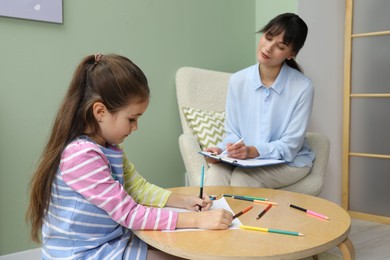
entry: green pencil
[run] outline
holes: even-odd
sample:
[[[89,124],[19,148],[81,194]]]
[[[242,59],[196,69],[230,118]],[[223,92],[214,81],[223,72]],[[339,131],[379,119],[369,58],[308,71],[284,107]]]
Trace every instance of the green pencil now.
[[[250,196],[238,195],[226,194],[222,194],[222,196],[227,197],[231,197],[239,199],[242,198],[253,200],[256,200],[267,201],[270,199],[265,198]]]
[[[241,225],[240,228],[250,230],[266,232],[282,234],[288,235],[299,236],[304,236],[304,234],[298,232],[292,231],[283,230],[275,229],[265,228],[249,226]]]

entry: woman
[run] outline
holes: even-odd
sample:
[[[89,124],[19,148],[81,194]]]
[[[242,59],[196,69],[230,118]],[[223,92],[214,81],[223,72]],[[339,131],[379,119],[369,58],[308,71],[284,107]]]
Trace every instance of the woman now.
[[[306,143],[305,137],[309,124],[313,104],[314,92],[311,80],[304,76],[301,69],[294,59],[304,44],[308,29],[304,21],[297,14],[287,13],[277,16],[259,31],[262,35],[259,41],[257,52],[258,63],[234,74],[230,77],[226,105],[225,131],[227,135],[218,146],[205,149],[206,151],[219,154],[226,149],[229,157],[241,159],[255,158],[262,159],[284,159],[285,164],[262,167],[248,168],[242,168],[208,159],[210,163],[214,163],[207,172],[206,185],[223,185],[277,188],[289,185],[298,181],[306,176],[310,171],[315,156]],[[242,138],[243,142],[236,142]]]

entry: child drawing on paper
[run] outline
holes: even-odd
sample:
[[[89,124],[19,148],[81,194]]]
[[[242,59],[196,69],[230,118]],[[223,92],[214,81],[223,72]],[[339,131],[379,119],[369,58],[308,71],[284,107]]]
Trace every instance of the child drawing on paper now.
[[[133,164],[129,162],[120,145],[132,132],[138,130],[138,121],[149,105],[150,95],[147,79],[141,69],[127,58],[122,56],[97,54],[85,57],[78,66],[54,122],[50,137],[43,151],[41,159],[31,181],[30,192],[30,201],[27,217],[31,225],[31,235],[33,240],[38,241],[42,240],[42,259],[148,259],[148,246],[133,234],[131,230],[173,230],[177,228],[227,229],[232,221],[232,214],[225,209],[207,210],[213,205],[207,194],[202,197],[176,194],[147,182],[136,170]],[[187,209],[191,212],[177,212],[162,208],[166,206]],[[203,207],[201,212],[196,212],[199,206]]]

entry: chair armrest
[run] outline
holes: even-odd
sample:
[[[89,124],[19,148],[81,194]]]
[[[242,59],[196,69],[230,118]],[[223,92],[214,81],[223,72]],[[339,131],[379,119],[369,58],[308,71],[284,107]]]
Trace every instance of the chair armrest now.
[[[179,140],[179,146],[184,164],[187,173],[189,186],[199,186],[200,184],[201,166],[204,165],[206,170],[209,167],[203,155],[199,154],[201,150],[200,146],[195,136],[191,134],[185,133],[180,135]]]
[[[290,191],[306,194],[315,196],[319,195],[323,187],[324,183],[324,174],[321,172],[315,171],[311,171],[308,175],[301,180],[295,183],[288,186],[282,187],[279,189]]]
[[[316,157],[313,163],[313,166],[309,174],[304,178],[296,183],[293,184],[286,187],[282,187],[281,189],[291,191],[313,195],[319,195],[322,189],[324,184],[324,180],[328,162],[330,151],[330,142],[328,138],[324,135],[320,133],[314,132],[308,132],[306,136],[307,140],[309,144],[316,156]]]

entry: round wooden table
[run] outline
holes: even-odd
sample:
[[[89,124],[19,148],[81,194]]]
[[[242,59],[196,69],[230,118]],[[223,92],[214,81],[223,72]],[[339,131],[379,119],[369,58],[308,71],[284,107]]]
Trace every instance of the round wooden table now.
[[[338,246],[343,254],[344,259],[355,259],[354,247],[348,237],[351,225],[351,219],[347,212],[335,203],[313,196],[280,190],[242,187],[205,187],[203,191],[210,195],[231,194],[253,196],[266,198],[279,204],[273,207],[257,221],[256,216],[267,206],[260,204],[226,197],[227,202],[235,213],[253,204],[254,208],[238,218],[244,225],[301,232],[305,236],[295,236],[264,232],[239,229],[178,232],[144,231],[133,231],[136,235],[150,245],[169,254],[188,259],[297,259],[315,255]],[[176,193],[196,195],[199,193],[199,187],[179,187],[169,189]],[[328,216],[331,220],[325,220],[290,207],[290,203]]]

